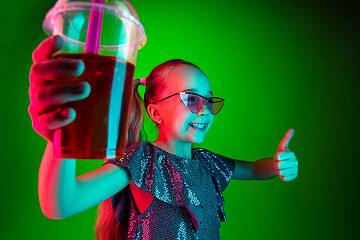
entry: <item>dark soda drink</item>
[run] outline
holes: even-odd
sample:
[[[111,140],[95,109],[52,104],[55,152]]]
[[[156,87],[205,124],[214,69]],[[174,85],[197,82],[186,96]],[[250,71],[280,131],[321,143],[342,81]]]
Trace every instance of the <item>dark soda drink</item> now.
[[[127,121],[129,105],[131,100],[135,67],[129,62],[123,61],[111,56],[107,56],[87,53],[72,54],[59,54],[55,58],[72,58],[81,59],[85,65],[85,70],[81,76],[67,80],[65,81],[85,81],[89,83],[91,87],[90,95],[85,99],[67,103],[63,106],[74,108],[76,112],[76,119],[68,125],[56,130],[54,134],[54,139],[55,157],[64,158],[89,159],[106,159],[118,157],[122,157],[126,146],[127,134]]]

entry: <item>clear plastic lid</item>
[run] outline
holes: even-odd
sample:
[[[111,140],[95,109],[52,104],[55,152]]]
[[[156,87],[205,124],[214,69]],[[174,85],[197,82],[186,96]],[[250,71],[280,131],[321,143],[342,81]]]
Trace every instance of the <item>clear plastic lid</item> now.
[[[145,45],[146,41],[145,31],[139,19],[137,12],[130,2],[126,0],[105,0],[103,4],[94,3],[90,0],[58,0],[54,6],[47,13],[43,22],[43,26],[44,30],[49,36],[54,35],[59,35],[70,41],[75,41],[81,44],[85,44],[85,39],[81,39],[81,35],[86,35],[87,28],[85,26],[87,17],[91,11],[95,10],[103,12],[106,19],[110,20],[114,27],[114,31],[111,29],[107,31],[107,40],[100,42],[101,48],[110,48],[121,47],[122,44],[133,46],[137,45],[139,50]],[[119,42],[119,40],[115,40],[111,43],[111,34],[118,34],[116,31],[121,28],[116,24],[123,26],[122,28],[128,31],[131,27],[131,36],[127,37],[126,42]]]

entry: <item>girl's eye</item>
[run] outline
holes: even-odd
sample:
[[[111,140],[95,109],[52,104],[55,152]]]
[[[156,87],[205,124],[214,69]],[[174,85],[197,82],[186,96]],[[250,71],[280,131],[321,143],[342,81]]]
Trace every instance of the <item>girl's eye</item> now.
[[[189,102],[196,102],[197,101],[197,97],[191,94],[188,94],[186,97],[186,101]]]

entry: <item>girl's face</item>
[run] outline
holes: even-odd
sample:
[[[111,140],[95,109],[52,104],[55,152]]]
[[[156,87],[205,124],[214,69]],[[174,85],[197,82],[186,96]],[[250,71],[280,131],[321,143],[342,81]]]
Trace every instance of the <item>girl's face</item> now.
[[[205,105],[199,113],[192,113],[185,105],[182,101],[179,95],[177,95],[158,103],[161,121],[159,124],[160,135],[165,135],[167,139],[189,142],[198,144],[202,142],[213,121],[214,116]],[[190,65],[181,65],[172,70],[167,79],[167,85],[159,99],[161,99],[176,93],[183,92],[196,93],[204,97],[212,97],[212,94],[209,80],[203,72],[196,68]]]

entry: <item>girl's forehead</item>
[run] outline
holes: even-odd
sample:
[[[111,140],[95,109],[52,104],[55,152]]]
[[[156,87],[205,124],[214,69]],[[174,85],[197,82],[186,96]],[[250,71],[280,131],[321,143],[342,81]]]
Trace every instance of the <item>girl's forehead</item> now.
[[[167,86],[164,92],[171,94],[183,91],[189,89],[196,89],[200,94],[202,93],[204,94],[211,91],[210,83],[206,75],[202,71],[195,67],[190,65],[180,65],[171,71],[168,77],[167,82]]]

